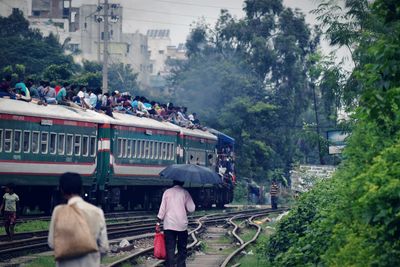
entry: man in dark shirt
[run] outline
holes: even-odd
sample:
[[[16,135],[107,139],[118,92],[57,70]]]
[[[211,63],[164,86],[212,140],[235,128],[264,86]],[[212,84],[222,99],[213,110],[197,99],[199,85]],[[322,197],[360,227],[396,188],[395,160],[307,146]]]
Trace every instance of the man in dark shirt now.
[[[15,93],[13,93],[11,86],[11,79],[12,79],[11,75],[6,75],[4,79],[0,84],[0,98],[4,97],[8,98],[15,99]]]

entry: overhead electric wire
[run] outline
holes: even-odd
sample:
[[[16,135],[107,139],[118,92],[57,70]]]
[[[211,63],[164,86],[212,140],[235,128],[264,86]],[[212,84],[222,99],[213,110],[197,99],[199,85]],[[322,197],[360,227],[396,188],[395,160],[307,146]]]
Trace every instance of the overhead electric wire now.
[[[211,5],[198,4],[190,3],[181,2],[177,1],[167,0],[151,0],[154,1],[168,3],[181,5],[194,6],[201,7],[212,8],[229,9],[233,9],[242,10],[242,8],[232,7],[217,6]]]
[[[172,16],[179,16],[193,18],[195,19],[201,17],[217,20],[218,18],[215,17],[203,16],[188,15],[184,14],[174,13],[158,11],[150,10],[140,9],[136,8],[124,7],[124,10],[130,10],[143,12],[159,14],[171,15]]]
[[[151,20],[137,19],[136,18],[128,19],[125,18],[125,20],[136,21],[146,22],[158,24],[162,24],[173,25],[180,26],[189,27],[192,25],[188,24],[182,24],[169,22],[153,21]],[[129,21],[128,24],[130,24]]]

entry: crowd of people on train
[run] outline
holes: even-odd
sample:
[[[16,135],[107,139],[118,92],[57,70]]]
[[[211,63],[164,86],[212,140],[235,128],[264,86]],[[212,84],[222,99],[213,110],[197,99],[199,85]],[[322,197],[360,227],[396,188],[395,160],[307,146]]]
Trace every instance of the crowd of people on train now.
[[[143,96],[132,96],[127,92],[121,93],[116,90],[111,93],[101,93],[101,88],[94,89],[81,85],[70,84],[66,82],[61,85],[54,85],[47,81],[41,81],[38,83],[31,79],[13,84],[11,75],[7,75],[0,83],[0,98],[7,98],[31,102],[41,105],[62,105],[69,106],[86,110],[88,109],[104,113],[112,117],[114,112],[152,118],[161,121],[168,121],[177,125],[193,129],[202,129],[202,127],[196,113],[187,114],[187,108],[183,107],[175,106],[171,103],[165,104],[149,100]]]

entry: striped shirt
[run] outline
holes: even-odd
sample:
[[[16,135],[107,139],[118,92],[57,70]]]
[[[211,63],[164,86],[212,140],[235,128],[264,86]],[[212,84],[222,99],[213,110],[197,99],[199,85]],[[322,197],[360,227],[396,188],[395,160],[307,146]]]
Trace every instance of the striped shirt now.
[[[278,185],[274,184],[272,184],[270,188],[270,195],[273,196],[277,196],[279,192],[279,189]]]

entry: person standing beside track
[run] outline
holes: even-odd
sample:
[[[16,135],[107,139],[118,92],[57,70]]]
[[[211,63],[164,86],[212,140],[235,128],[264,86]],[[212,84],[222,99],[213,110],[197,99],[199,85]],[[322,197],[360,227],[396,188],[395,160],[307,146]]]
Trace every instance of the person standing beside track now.
[[[276,182],[277,181],[272,181],[272,183],[270,189],[271,202],[271,206],[273,210],[277,209],[278,201],[279,188]]]
[[[166,246],[167,257],[165,266],[170,267],[175,266],[175,249],[177,245],[178,252],[177,267],[185,267],[186,265],[187,243],[188,235],[187,229],[188,223],[187,212],[195,212],[195,205],[188,191],[182,187],[184,182],[174,180],[172,188],[166,190],[163,195],[158,215],[157,216],[158,220],[156,229],[159,229],[160,221],[164,222],[163,226],[164,230]]]
[[[5,186],[4,187],[6,192],[3,197],[3,201],[0,207],[0,211],[4,210],[4,215],[5,219],[4,224],[5,230],[10,241],[13,239],[14,232],[14,228],[16,223],[16,218],[17,204],[19,200],[19,196],[18,195],[14,193],[14,184],[10,183]]]

